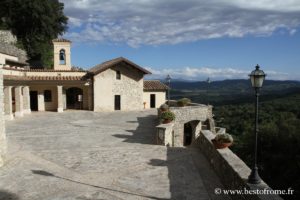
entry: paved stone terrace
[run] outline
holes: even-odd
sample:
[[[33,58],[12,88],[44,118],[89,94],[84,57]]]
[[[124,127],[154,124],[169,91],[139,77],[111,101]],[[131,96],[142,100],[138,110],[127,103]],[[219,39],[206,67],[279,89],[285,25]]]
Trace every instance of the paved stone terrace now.
[[[131,112],[97,113],[86,111],[68,111],[63,113],[39,112],[6,123],[7,130],[9,155],[6,165],[0,169],[0,199],[21,200],[106,200],[133,199],[176,199],[180,200],[189,199],[205,200],[210,199],[227,199],[228,197],[214,195],[214,188],[222,187],[218,179],[211,169],[207,161],[198,149],[180,148],[169,148],[162,146],[154,145],[154,139],[156,120],[156,110]]]

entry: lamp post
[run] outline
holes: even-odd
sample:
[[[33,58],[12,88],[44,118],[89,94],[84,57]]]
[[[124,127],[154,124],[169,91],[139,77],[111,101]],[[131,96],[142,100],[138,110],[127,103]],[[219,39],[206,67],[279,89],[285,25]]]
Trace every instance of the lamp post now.
[[[261,179],[258,173],[257,160],[257,147],[258,131],[259,133],[258,126],[258,111],[259,95],[259,91],[263,84],[266,74],[261,70],[259,65],[256,65],[256,69],[252,71],[249,75],[251,82],[252,86],[255,90],[256,101],[255,104],[255,125],[254,129],[255,135],[254,156],[254,161],[251,173],[248,178],[248,182],[252,184],[257,184],[261,182]]]
[[[168,83],[168,88],[169,86],[168,91],[168,105],[170,105],[170,86],[171,78],[169,74],[168,74],[166,78],[166,82]]]
[[[208,85],[207,90],[207,103],[209,106],[209,93],[210,85],[211,81],[209,77],[208,77],[206,81]]]

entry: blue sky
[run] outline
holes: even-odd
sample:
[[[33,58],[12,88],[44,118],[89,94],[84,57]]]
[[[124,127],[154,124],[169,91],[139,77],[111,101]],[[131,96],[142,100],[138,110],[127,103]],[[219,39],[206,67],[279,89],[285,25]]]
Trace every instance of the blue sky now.
[[[208,76],[213,80],[218,80],[236,78],[245,78],[257,63],[268,75],[268,79],[287,80],[300,80],[300,2],[295,0],[280,1],[276,0],[255,0],[251,1],[239,0],[226,1],[222,0],[213,0],[209,1],[199,0],[113,0],[109,1],[95,0],[80,0],[74,1],[62,0],[65,4],[65,13],[69,18],[69,31],[63,36],[73,41],[72,54],[72,65],[88,68],[110,59],[121,56],[125,57],[153,72],[152,78],[162,78],[169,74],[174,78],[193,80],[205,80]]]

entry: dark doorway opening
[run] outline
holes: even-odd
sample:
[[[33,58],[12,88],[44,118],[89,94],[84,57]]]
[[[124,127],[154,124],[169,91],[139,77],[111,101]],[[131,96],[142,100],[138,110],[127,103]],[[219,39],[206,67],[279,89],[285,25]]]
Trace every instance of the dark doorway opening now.
[[[77,109],[81,110],[83,107],[82,102],[83,104],[83,90],[79,88],[75,87],[73,87],[66,90],[67,105],[67,109]]]
[[[121,110],[121,96],[119,95],[115,95],[114,108],[116,110]]]
[[[151,108],[155,108],[156,106],[156,98],[155,94],[150,94],[150,106]]]
[[[192,142],[193,133],[193,129],[191,123],[187,123],[185,124],[184,125],[184,146],[187,146],[191,144]]]
[[[38,111],[38,92],[36,91],[30,91],[30,105],[31,111]]]

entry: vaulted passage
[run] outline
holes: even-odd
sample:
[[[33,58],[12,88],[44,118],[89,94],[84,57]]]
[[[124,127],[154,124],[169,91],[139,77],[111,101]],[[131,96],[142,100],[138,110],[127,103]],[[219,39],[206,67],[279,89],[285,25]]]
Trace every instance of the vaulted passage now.
[[[66,90],[67,104],[67,109],[79,109],[79,110],[83,109],[83,104],[82,106],[83,100],[83,90],[77,87],[73,87]]]
[[[192,136],[193,132],[192,127],[190,123],[185,123],[184,126],[184,146],[187,146],[191,144],[192,140]]]
[[[184,146],[188,146],[192,144],[192,143],[195,139],[197,134],[198,134],[201,129],[201,122],[198,120],[194,120],[189,122],[188,122],[184,124],[184,128],[183,141]]]

